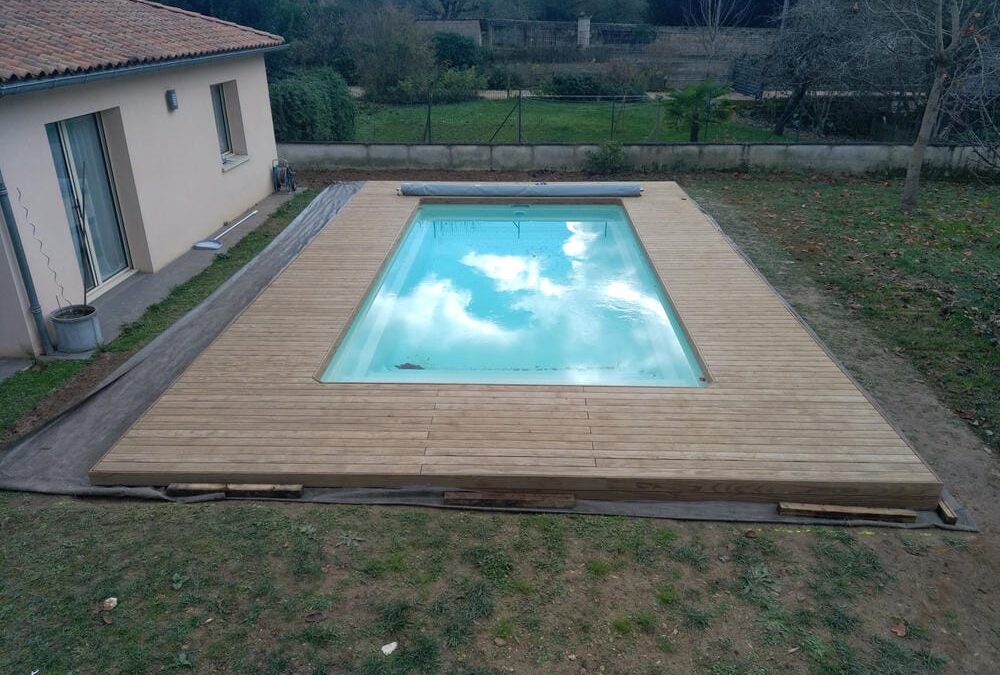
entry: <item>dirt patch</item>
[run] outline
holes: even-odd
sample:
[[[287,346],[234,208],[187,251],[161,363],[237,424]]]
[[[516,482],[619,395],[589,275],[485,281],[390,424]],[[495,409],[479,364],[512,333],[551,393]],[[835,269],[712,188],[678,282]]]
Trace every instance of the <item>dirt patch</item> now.
[[[131,356],[133,352],[100,352],[94,357],[93,361],[79,371],[57,389],[43,398],[38,405],[18,419],[11,427],[0,433],[0,450],[34,431],[83,400],[109,375]]]

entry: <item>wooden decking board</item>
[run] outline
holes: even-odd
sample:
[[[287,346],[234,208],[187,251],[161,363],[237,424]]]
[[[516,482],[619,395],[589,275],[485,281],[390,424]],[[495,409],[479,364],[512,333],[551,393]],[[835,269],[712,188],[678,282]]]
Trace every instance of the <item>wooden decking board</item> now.
[[[367,183],[331,224],[160,398],[89,473],[95,484],[164,485],[175,482],[274,483],[314,486],[395,486],[427,483],[469,489],[562,491],[582,497],[620,499],[733,499],[935,508],[942,484],[743,259],[673,183],[646,183],[643,197],[622,201],[710,377],[705,388],[422,384],[322,384],[315,379],[420,200],[396,195],[394,182]]]

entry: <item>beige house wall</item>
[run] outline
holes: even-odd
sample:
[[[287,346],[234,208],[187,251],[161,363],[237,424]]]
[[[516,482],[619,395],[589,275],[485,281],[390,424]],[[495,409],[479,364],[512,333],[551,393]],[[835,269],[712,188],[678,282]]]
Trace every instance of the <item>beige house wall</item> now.
[[[37,351],[33,333],[29,327],[30,316],[23,289],[17,270],[13,251],[10,244],[6,226],[2,214],[0,214],[0,345],[7,347],[6,353],[0,349],[0,355],[14,355],[29,354]]]
[[[263,56],[249,55],[0,98],[0,165],[44,315],[64,304],[82,302],[82,281],[45,131],[45,124],[93,112],[101,114],[133,266],[144,273],[157,271],[271,192],[271,164],[276,152]],[[244,136],[232,145],[246,148],[247,161],[224,170],[218,148],[210,85],[236,82],[241,120],[231,120],[231,128]],[[24,353],[24,331],[32,330],[23,297],[0,299],[0,356]],[[11,285],[21,295],[20,283],[6,280],[18,272],[0,254],[0,293],[8,295]],[[170,88],[176,91],[180,108],[168,112],[165,95]],[[11,307],[21,306],[20,317],[12,314]],[[50,258],[54,272],[49,271],[45,256]]]

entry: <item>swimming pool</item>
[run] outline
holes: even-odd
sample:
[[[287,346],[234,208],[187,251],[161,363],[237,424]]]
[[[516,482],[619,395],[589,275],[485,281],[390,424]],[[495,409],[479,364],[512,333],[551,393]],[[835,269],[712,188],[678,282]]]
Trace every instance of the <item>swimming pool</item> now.
[[[319,379],[324,382],[444,383],[699,387],[706,381],[695,353],[621,205],[617,204],[508,204],[426,203],[420,206]]]

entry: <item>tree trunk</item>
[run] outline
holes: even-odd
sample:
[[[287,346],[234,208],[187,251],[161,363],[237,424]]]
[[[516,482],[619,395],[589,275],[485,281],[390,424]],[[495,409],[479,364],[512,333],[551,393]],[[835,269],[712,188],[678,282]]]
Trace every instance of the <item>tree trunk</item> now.
[[[775,123],[773,130],[773,134],[779,136],[783,135],[787,124],[791,119],[805,95],[809,86],[809,82],[804,82],[796,85],[781,115]]]
[[[689,142],[693,143],[697,143],[699,140],[700,127],[700,123],[696,120],[691,122],[689,133]]]
[[[940,104],[947,72],[945,64],[939,64],[936,68],[932,85],[926,103],[917,137],[912,147],[910,158],[908,164],[901,202],[903,211],[908,213],[916,208],[920,179],[925,151],[930,141],[940,110]]]

